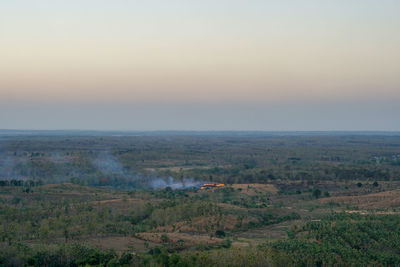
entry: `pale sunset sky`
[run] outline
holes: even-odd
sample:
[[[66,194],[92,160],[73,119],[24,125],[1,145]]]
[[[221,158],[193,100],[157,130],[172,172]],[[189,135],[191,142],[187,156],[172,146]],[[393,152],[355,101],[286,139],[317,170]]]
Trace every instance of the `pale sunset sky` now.
[[[79,129],[102,130],[380,130],[400,131],[400,0],[297,0],[290,1],[242,0],[148,0],[144,1],[106,0],[12,0],[0,2],[0,129]]]

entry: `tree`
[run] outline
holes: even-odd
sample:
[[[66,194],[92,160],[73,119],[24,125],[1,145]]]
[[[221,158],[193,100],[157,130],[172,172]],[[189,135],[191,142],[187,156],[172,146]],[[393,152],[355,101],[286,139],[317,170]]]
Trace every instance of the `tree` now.
[[[163,243],[166,243],[170,241],[168,236],[165,234],[163,234],[163,236],[162,234],[160,238]]]
[[[67,244],[69,236],[69,232],[67,228],[64,229],[64,235],[65,241]]]
[[[224,238],[226,234],[225,233],[223,230],[216,230],[215,235],[217,238]]]
[[[313,196],[318,199],[321,195],[321,191],[319,189],[315,189],[313,192]]]

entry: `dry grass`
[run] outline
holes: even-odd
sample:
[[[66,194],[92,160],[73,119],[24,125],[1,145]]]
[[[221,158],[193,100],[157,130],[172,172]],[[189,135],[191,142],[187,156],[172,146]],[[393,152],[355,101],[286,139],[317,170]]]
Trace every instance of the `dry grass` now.
[[[216,230],[231,230],[237,227],[240,222],[237,216],[231,215],[224,215],[222,216],[201,216],[193,218],[191,221],[181,221],[171,225],[160,227],[155,228],[154,231],[159,232],[176,232],[178,231],[194,233],[208,233],[213,232]],[[250,221],[243,219],[241,223],[246,224]]]
[[[377,193],[373,193],[359,196],[342,196],[327,198],[320,199],[319,201],[323,203],[334,202],[344,204],[355,205],[363,209],[384,209],[395,208],[400,207],[400,190],[393,190],[387,191]]]
[[[119,252],[130,251],[141,252],[145,252],[149,249],[154,247],[157,245],[156,243],[147,241],[148,245],[146,247],[146,241],[138,238],[132,237],[101,237],[97,238],[91,238],[87,239],[87,243],[91,244],[96,247],[103,250],[113,249]]]
[[[63,183],[61,184],[49,184],[43,185],[39,187],[40,189],[51,190],[55,190],[60,191],[58,190],[68,191],[68,193],[79,193],[79,194],[83,193],[96,192],[100,192],[104,191],[103,189],[86,186],[77,185],[72,183]]]
[[[141,233],[137,235],[141,239],[156,243],[162,243],[166,240],[163,241],[162,236],[166,236],[167,238],[167,242],[172,243],[176,243],[179,241],[183,241],[186,247],[187,246],[192,246],[204,244],[208,245],[212,244],[216,244],[221,242],[224,240],[219,238],[213,237],[208,236],[210,235],[193,235],[186,233]]]
[[[363,215],[373,214],[378,215],[390,215],[399,214],[399,212],[389,211],[375,211],[359,210],[347,210],[344,212],[352,214],[355,213]]]
[[[131,210],[132,208],[136,208],[136,209],[144,207],[146,203],[156,204],[157,203],[162,201],[159,199],[155,199],[147,200],[136,198],[113,198],[115,199],[98,200],[89,202],[95,207],[99,207],[98,208],[105,206],[120,210]]]
[[[264,243],[266,239],[270,239],[270,240],[286,238],[287,236],[286,230],[290,227],[291,224],[299,224],[302,222],[298,221],[286,221],[288,222],[283,222],[278,224],[265,226],[259,228],[253,229],[251,229],[245,232],[243,232],[236,234],[236,236],[242,239],[254,239],[259,240],[259,239],[263,240]]]
[[[217,203],[217,207],[218,206],[222,208],[232,210],[237,210],[246,211],[249,209],[241,207],[231,204],[227,203]]]
[[[127,198],[125,199],[110,199],[106,200],[94,201],[91,203],[96,204],[105,204],[127,202],[138,202],[140,203],[147,202],[141,199],[133,198]]]
[[[236,190],[240,189],[242,190],[241,192],[248,195],[252,196],[257,195],[260,193],[264,193],[263,194],[267,193],[272,194],[276,194],[278,193],[278,189],[272,184],[233,184],[232,187],[233,188]]]

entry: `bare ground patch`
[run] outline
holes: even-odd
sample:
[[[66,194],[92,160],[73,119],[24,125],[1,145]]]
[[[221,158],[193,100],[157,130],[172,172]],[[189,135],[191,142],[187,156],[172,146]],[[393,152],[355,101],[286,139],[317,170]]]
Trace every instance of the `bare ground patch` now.
[[[224,240],[219,238],[213,237],[208,236],[210,235],[193,235],[186,233],[141,233],[137,235],[141,239],[156,243],[173,242],[171,243],[184,242],[185,246],[191,246],[205,244],[209,245],[214,244],[220,243]]]
[[[386,209],[391,208],[400,207],[400,190],[393,190],[387,191],[377,193],[373,193],[359,196],[342,196],[327,198],[320,199],[319,201],[323,203],[335,202],[343,204],[347,204],[356,205],[360,208],[365,209]]]
[[[276,194],[278,193],[278,189],[272,184],[233,184],[232,187],[233,188],[236,190],[241,190],[242,193],[252,196],[257,195],[261,193],[265,193]]]
[[[221,216],[202,216],[196,217],[188,221],[181,221],[171,225],[160,227],[153,229],[158,232],[174,232],[178,231],[194,233],[207,233],[212,232],[216,230],[231,230],[235,228],[241,224],[247,224],[248,220],[244,219],[240,220],[237,216],[231,215],[225,215]]]
[[[118,252],[130,251],[141,252],[145,252],[149,249],[155,247],[157,244],[153,242],[143,240],[138,238],[132,237],[100,237],[98,238],[91,238],[87,239],[87,243],[88,243],[100,249],[104,250],[113,249]]]

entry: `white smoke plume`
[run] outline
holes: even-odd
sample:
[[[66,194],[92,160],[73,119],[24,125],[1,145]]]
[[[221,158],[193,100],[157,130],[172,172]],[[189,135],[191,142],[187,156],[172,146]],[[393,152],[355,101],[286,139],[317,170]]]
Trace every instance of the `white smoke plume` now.
[[[192,178],[186,178],[181,181],[177,180],[172,177],[168,177],[164,179],[163,178],[155,177],[151,177],[149,181],[149,185],[154,189],[163,189],[167,187],[169,187],[175,190],[178,189],[189,189],[195,187],[200,187],[203,182],[197,181],[196,181]]]
[[[108,174],[114,174],[123,175],[124,173],[122,165],[120,163],[116,157],[111,154],[106,152],[101,152],[93,162],[97,169],[103,173]]]

